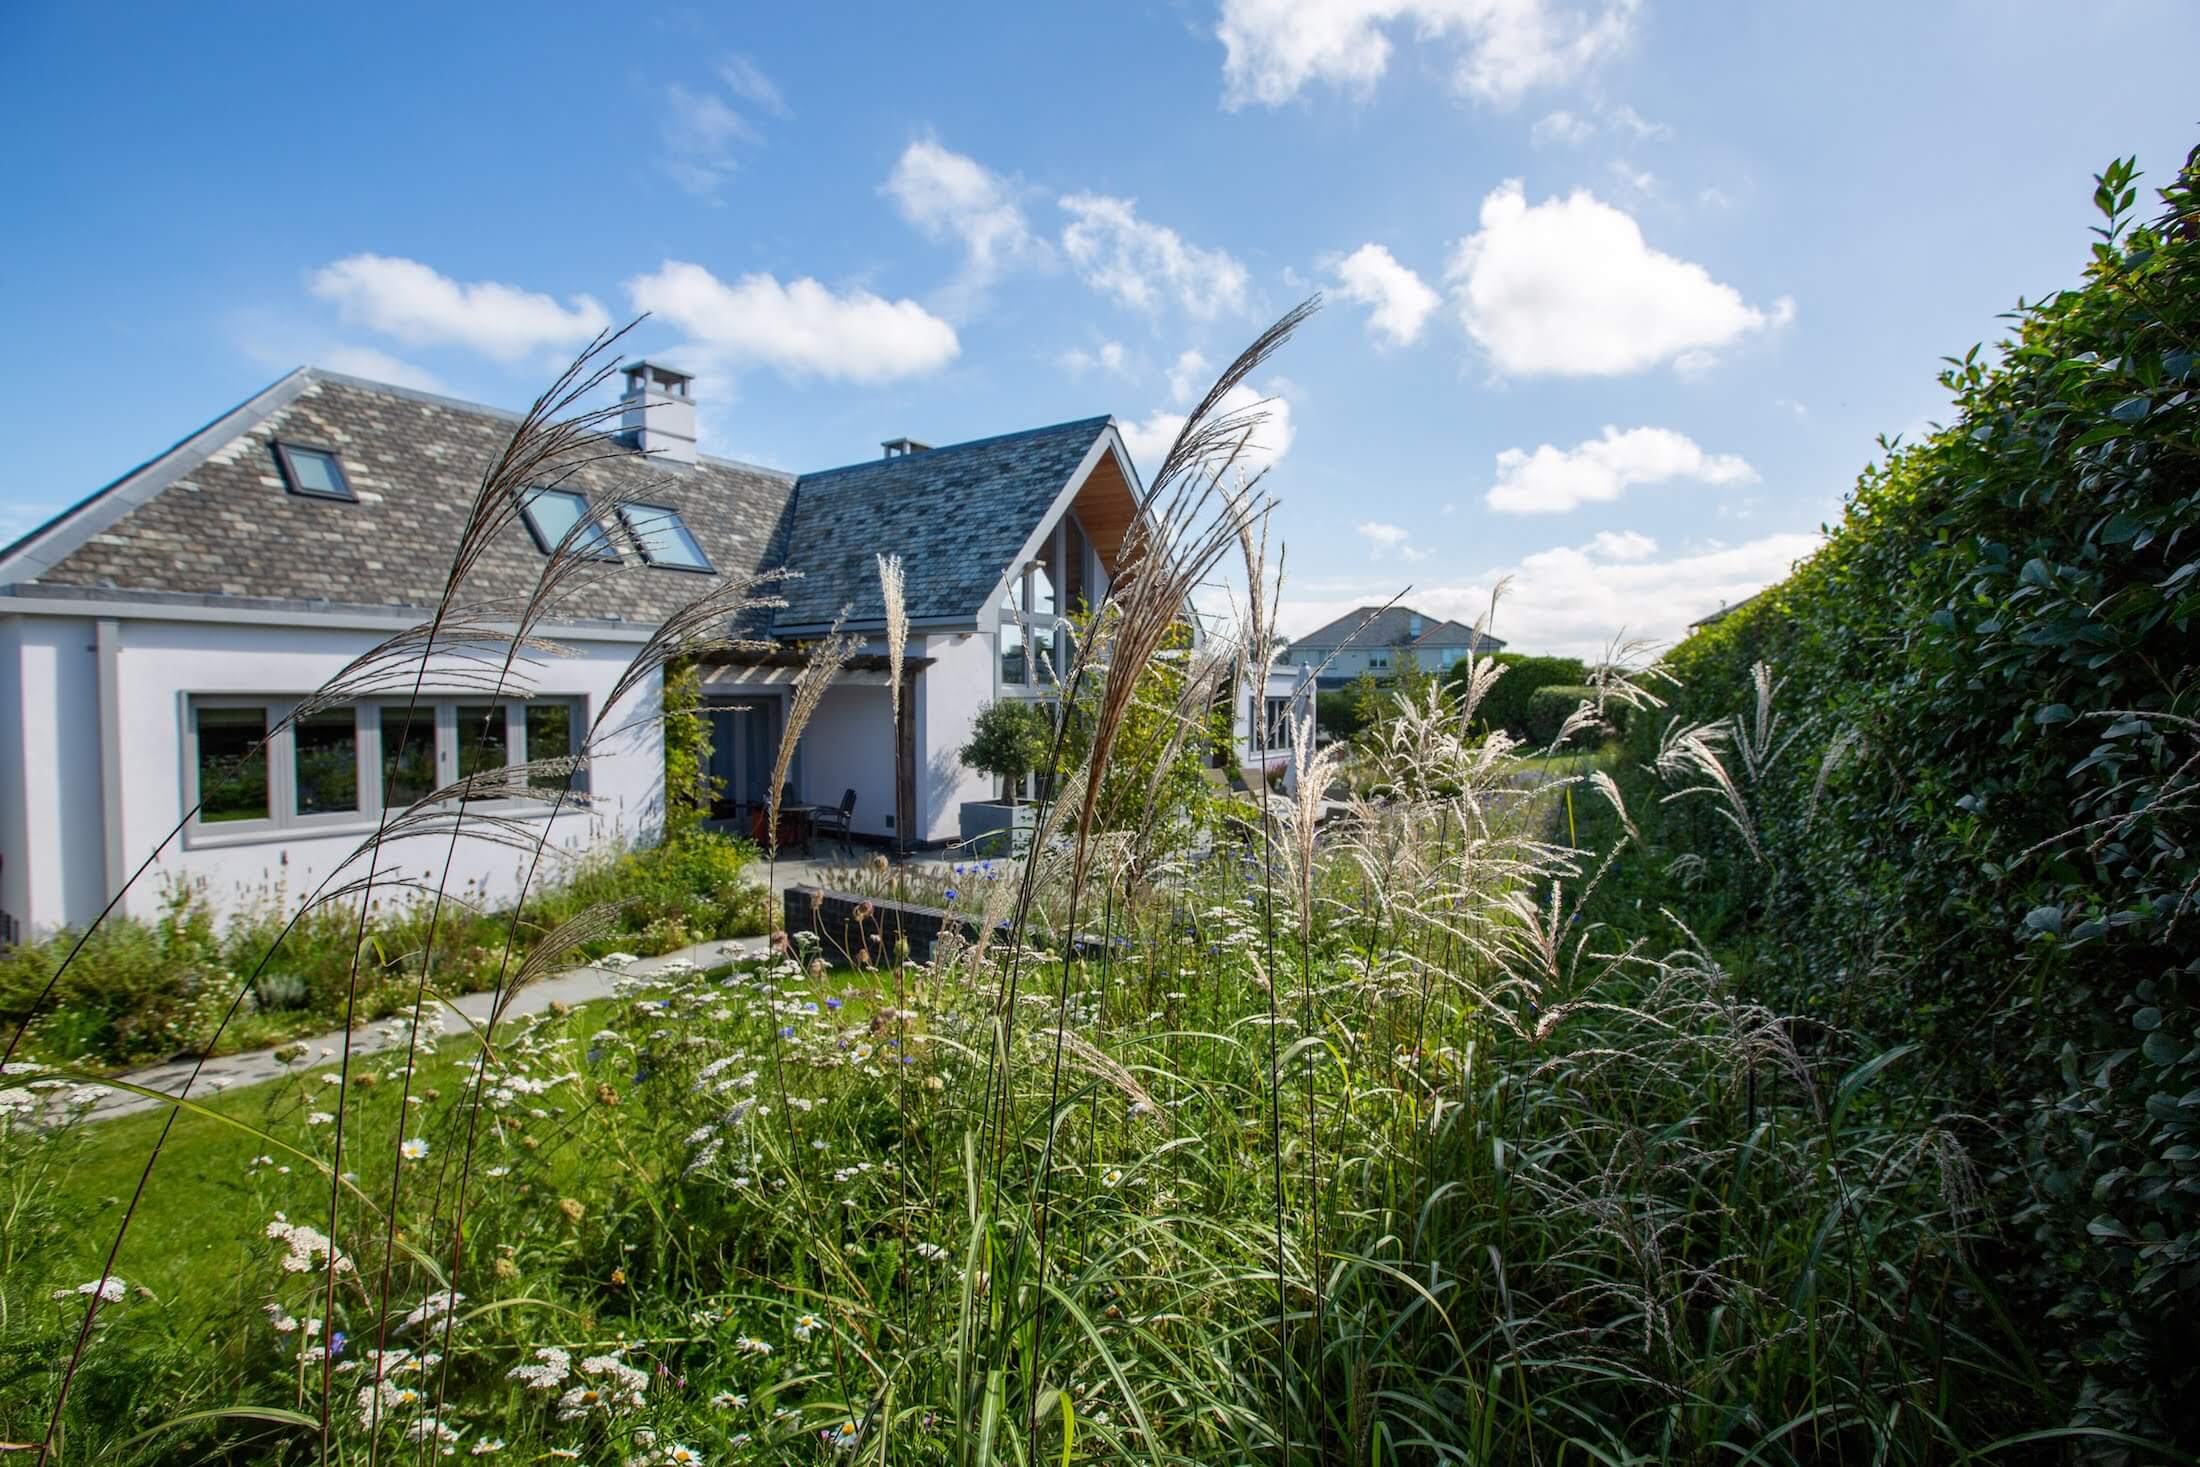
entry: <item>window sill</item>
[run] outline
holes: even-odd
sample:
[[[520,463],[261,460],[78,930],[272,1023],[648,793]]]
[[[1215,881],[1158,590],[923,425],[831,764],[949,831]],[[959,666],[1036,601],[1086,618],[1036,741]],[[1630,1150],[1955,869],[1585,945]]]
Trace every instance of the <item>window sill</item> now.
[[[373,835],[380,826],[374,819],[316,822],[283,825],[255,823],[248,830],[201,826],[195,823],[187,827],[183,839],[183,848],[213,850],[329,839],[356,840]],[[503,801],[471,804],[468,811],[494,815],[501,819],[550,822],[553,817],[563,819],[591,813],[586,807],[570,803],[558,809],[549,803]]]

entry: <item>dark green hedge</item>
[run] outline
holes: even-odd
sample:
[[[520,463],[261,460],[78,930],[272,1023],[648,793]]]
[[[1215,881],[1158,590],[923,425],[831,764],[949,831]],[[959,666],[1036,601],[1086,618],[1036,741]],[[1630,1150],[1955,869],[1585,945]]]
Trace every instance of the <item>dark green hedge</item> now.
[[[1537,743],[1530,732],[1529,705],[1537,689],[1553,686],[1578,686],[1587,682],[1587,667],[1580,659],[1499,652],[1479,661],[1493,661],[1506,667],[1476,710],[1476,721],[1483,730],[1502,729],[1521,739]],[[1465,675],[1466,664],[1463,660],[1454,668],[1453,681],[1455,688]]]
[[[2200,677],[2200,368],[2200,215],[2191,163],[2159,221],[2134,228],[2131,166],[2120,162],[2098,181],[2105,222],[2081,287],[2019,307],[2017,337],[1993,360],[1974,349],[1943,376],[1957,407],[1951,423],[1864,473],[1828,543],[1786,581],[1681,644],[1666,661],[1685,686],[1671,712],[1701,722],[1752,706],[1751,666],[1763,660],[1779,677],[1771,764],[1747,793],[1762,858],[1702,800],[1651,809],[1654,845],[1715,854],[1699,882],[1670,900],[1737,957],[1747,980],[1775,1004],[1821,1015],[1871,1047],[1920,1042],[1905,1070],[1919,1098],[1951,1096],[1948,1124],[1983,1165],[2002,1250],[1981,1260],[2080,1421],[2195,1442],[2200,1434],[2200,945]],[[1637,762],[1654,759],[1665,718],[1641,719],[1630,744]]]
[[[1540,687],[1534,690],[1527,701],[1527,712],[1518,729],[1511,730],[1533,748],[1544,748],[1557,738],[1569,717],[1585,702],[1599,704],[1599,690],[1592,686],[1577,684]],[[1630,709],[1623,704],[1605,701],[1599,711],[1600,725],[1577,729],[1568,746],[1575,750],[1592,749],[1604,743],[1610,734],[1625,734]]]

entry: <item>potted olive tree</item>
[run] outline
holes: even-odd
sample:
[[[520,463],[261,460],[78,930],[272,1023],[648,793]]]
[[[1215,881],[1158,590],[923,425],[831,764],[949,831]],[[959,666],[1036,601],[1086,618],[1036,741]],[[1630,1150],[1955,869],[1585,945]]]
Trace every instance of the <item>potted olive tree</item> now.
[[[1036,825],[1039,805],[1017,798],[1022,780],[1047,764],[1055,734],[1051,720],[1043,707],[1023,699],[1000,699],[982,706],[972,726],[970,740],[959,750],[963,766],[1001,780],[1008,796],[1004,799],[964,802],[960,807],[960,830],[964,845],[988,854],[1019,853],[1029,844],[1031,829]]]

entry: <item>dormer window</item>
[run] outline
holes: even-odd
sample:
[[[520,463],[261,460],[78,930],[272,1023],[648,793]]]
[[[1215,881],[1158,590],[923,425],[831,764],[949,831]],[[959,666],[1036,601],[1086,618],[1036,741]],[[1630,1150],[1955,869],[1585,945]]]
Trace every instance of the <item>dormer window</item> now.
[[[575,527],[585,521],[585,527],[573,535],[571,543],[574,552],[587,559],[617,562],[620,555],[600,523],[593,518],[586,496],[569,490],[536,489],[528,492],[523,502],[523,516],[531,535],[545,555],[553,553]]]
[[[620,507],[620,513],[630,536],[648,565],[710,573],[714,568],[676,509],[668,506],[633,504]]]
[[[349,485],[335,451],[278,441],[273,444],[273,450],[288,492],[302,496],[356,502],[356,496]]]

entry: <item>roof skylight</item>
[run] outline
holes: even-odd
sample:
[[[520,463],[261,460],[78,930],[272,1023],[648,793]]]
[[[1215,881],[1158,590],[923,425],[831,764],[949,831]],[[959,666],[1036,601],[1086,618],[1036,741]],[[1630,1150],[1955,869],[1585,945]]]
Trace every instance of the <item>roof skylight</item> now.
[[[628,530],[647,563],[653,566],[708,572],[715,569],[676,509],[669,506],[634,504],[622,506],[620,512]]]
[[[615,561],[619,559],[616,548],[601,525],[592,515],[586,497],[574,491],[551,489],[536,489],[527,493],[523,503],[523,514],[530,533],[544,554],[550,554],[573,533],[571,545],[575,553],[589,559]],[[574,534],[574,528],[584,521],[586,526]]]
[[[356,496],[349,485],[335,451],[276,441],[272,447],[288,491],[302,496],[356,502]]]

